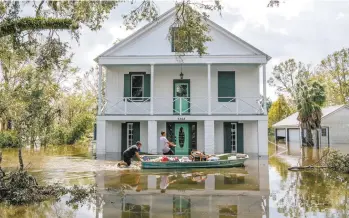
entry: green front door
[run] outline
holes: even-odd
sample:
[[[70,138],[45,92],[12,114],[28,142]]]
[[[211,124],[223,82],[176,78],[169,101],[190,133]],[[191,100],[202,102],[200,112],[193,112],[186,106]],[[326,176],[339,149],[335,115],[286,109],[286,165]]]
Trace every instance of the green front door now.
[[[189,153],[189,138],[190,140],[189,131],[189,124],[187,123],[176,123],[175,126],[175,132],[176,140],[175,144],[176,144],[175,150],[175,154],[178,155],[188,155]]]
[[[175,80],[174,83],[174,89],[173,110],[175,114],[186,114],[190,113],[190,84],[188,80]]]

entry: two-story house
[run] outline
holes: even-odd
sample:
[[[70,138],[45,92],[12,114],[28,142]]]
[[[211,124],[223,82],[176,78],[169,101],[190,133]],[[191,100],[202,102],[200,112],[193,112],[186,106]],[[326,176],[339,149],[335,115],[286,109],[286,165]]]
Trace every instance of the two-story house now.
[[[267,137],[266,88],[266,63],[270,60],[269,56],[208,19],[210,31],[213,41],[207,43],[207,55],[200,56],[195,53],[188,53],[179,60],[172,42],[168,38],[168,32],[175,15],[175,9],[171,9],[162,15],[155,21],[145,26],[130,36],[116,44],[96,58],[99,65],[99,83],[101,88],[103,77],[106,76],[105,99],[102,99],[102,92],[100,88],[97,122],[97,155],[101,155],[111,152],[121,152],[139,140],[143,143],[142,151],[154,154],[161,153],[162,148],[159,143],[160,132],[165,131],[168,139],[176,143],[175,154],[188,154],[193,149],[204,151],[208,154],[232,152],[267,155],[268,148]],[[104,74],[102,68],[106,69]]]

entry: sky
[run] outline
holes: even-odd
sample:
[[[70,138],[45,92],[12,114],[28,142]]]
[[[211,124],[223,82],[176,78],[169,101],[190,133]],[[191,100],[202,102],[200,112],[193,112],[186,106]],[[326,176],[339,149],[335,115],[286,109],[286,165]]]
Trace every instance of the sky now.
[[[211,13],[211,19],[215,22],[249,43],[271,56],[272,58],[267,65],[267,78],[269,78],[273,67],[281,62],[291,58],[314,66],[320,63],[321,60],[330,54],[345,47],[349,47],[349,0],[281,0],[280,7],[269,8],[267,7],[268,0],[222,0],[223,9],[221,17],[217,12]],[[122,15],[127,13],[135,6],[128,3],[124,3],[112,11],[108,20],[104,23],[102,29],[96,32],[83,28],[79,44],[72,42],[72,47],[75,54],[74,62],[82,71],[86,71],[96,63],[92,60],[112,46],[117,39],[123,39],[141,27],[141,25],[132,31],[126,31],[122,24]],[[160,15],[175,5],[173,0],[164,0],[160,1],[154,0],[159,7]],[[267,95],[274,101],[277,97],[274,88],[267,86]]]

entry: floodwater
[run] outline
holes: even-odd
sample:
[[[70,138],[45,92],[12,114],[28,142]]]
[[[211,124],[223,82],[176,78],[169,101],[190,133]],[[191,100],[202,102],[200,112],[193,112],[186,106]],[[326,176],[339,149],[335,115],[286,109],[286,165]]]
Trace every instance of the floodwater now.
[[[208,217],[219,218],[242,217],[349,217],[349,177],[343,174],[329,173],[325,171],[318,170],[295,172],[288,171],[288,167],[292,165],[311,163],[322,155],[318,150],[303,150],[301,155],[287,155],[279,150],[275,153],[274,145],[269,147],[270,158],[256,157],[251,156],[244,168],[220,169],[176,170],[140,170],[136,162],[128,169],[120,169],[116,167],[117,161],[109,160],[96,160],[89,147],[78,146],[46,148],[37,151],[27,150],[23,151],[25,166],[38,180],[42,184],[60,183],[66,186],[78,185],[83,186],[97,184],[101,196],[78,205],[66,205],[69,196],[64,196],[58,201],[53,200],[26,206],[10,206],[0,205],[0,217],[90,217],[153,218],[157,217],[185,218]],[[3,161],[2,166],[5,170],[14,169],[18,166],[17,150],[8,149],[3,151]]]

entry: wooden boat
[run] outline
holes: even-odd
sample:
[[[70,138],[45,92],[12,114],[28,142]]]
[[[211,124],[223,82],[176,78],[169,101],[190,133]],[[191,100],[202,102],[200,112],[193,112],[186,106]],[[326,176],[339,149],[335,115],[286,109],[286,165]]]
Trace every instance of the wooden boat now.
[[[219,157],[219,160],[213,161],[196,161],[184,162],[174,161],[158,162],[154,162],[150,160],[160,158],[164,155],[143,155],[143,159],[148,161],[142,161],[142,169],[174,169],[197,168],[220,168],[235,167],[239,167],[244,166],[244,162],[250,157],[245,154],[223,154],[221,155],[215,155],[215,157]],[[189,155],[172,155],[167,157],[182,159],[184,157],[189,157]],[[230,160],[230,157],[235,156],[236,158]]]

